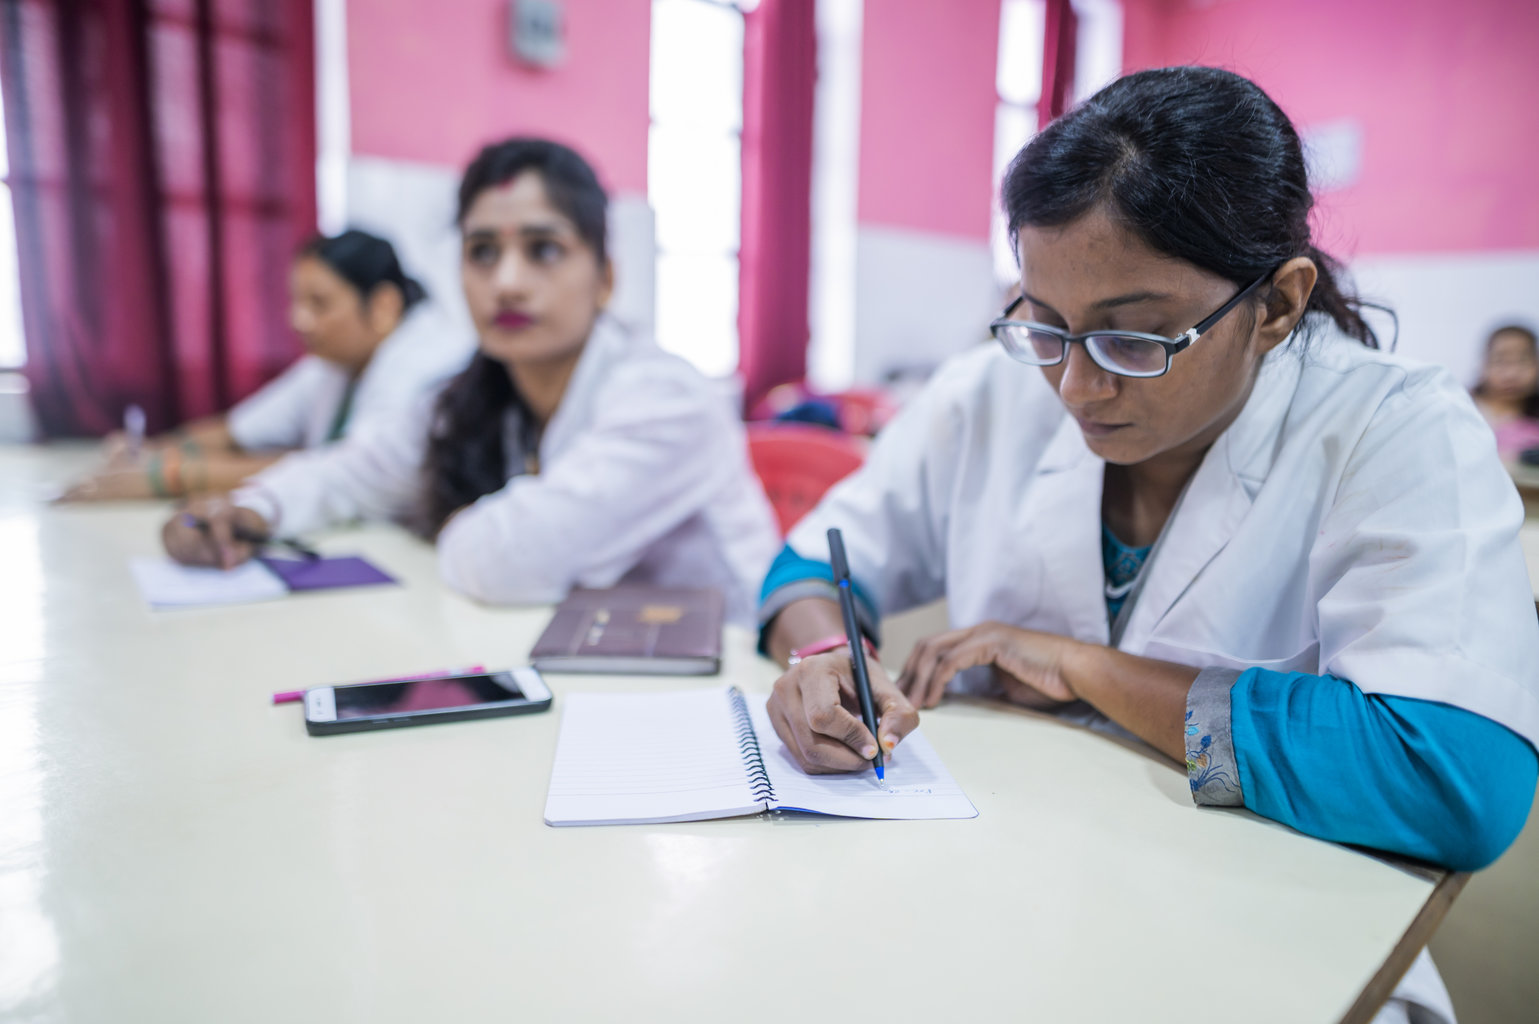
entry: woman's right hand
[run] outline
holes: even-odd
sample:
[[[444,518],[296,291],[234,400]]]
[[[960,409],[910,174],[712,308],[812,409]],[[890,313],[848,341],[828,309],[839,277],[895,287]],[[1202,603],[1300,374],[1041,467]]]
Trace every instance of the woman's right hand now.
[[[222,496],[194,500],[181,508],[163,525],[162,538],[166,553],[180,564],[231,569],[254,556],[258,545],[248,538],[264,538],[271,534],[270,526],[264,518],[253,510],[237,506]]]
[[[867,770],[875,754],[877,741],[861,720],[849,650],[843,647],[807,658],[787,670],[775,684],[768,702],[768,713],[776,731],[802,769],[812,775]],[[868,674],[882,749],[889,754],[918,724],[918,715],[910,701],[900,692],[878,661],[867,658]]]

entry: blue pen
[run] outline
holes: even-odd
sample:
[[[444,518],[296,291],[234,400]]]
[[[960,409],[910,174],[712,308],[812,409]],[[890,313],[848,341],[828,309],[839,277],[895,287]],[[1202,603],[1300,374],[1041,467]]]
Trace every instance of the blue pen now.
[[[863,721],[877,743],[873,764],[879,782],[885,781],[884,763],[880,740],[877,734],[878,725],[873,702],[863,644],[863,636],[859,627],[842,535],[838,528],[830,528],[827,533],[835,582],[837,586],[846,635],[851,651],[852,667]]]

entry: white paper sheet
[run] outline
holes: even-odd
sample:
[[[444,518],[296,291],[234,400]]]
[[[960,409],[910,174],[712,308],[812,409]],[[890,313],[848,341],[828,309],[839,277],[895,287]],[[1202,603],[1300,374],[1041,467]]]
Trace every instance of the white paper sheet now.
[[[156,609],[256,602],[286,596],[288,591],[283,582],[258,561],[249,561],[229,571],[213,568],[183,566],[166,558],[142,557],[131,559],[130,568],[141,593],[150,606]]]

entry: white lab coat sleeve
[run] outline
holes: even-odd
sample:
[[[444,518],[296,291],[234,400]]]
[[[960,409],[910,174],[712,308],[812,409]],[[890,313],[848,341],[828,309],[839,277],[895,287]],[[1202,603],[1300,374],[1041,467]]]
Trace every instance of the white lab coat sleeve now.
[[[306,428],[313,414],[314,407],[325,391],[326,364],[314,356],[304,356],[281,374],[233,407],[227,415],[226,426],[232,438],[243,451],[256,452],[304,448],[306,440]]]
[[[409,310],[405,319],[393,334],[382,343],[360,379],[347,432],[390,421],[411,412],[424,395],[440,392],[450,379],[464,369],[475,350],[473,330],[452,325],[436,305],[426,301]]]
[[[578,581],[591,586],[611,586],[640,561],[651,546],[693,517],[735,480],[744,459],[741,431],[732,421],[727,404],[703,381],[684,376],[664,360],[616,368],[596,398],[594,420],[536,475],[521,475],[453,515],[438,537],[439,570],[447,585],[487,603],[540,603],[561,600]]]
[[[266,517],[275,530],[294,535],[337,523],[358,520],[397,519],[410,511],[422,493],[422,469],[434,395],[420,400],[410,413],[393,423],[376,422],[350,433],[345,439],[316,449],[290,454],[249,480],[233,496],[236,503],[253,509]]]
[[[1355,444],[1310,555],[1310,571],[1317,594],[1321,670],[1354,682],[1361,690],[1424,697],[1463,707],[1517,729],[1534,720],[1539,628],[1518,535],[1523,507],[1495,453],[1491,433],[1467,398],[1446,375],[1422,372],[1387,397]]]
[[[946,540],[952,489],[960,460],[966,457],[964,419],[958,404],[971,391],[979,360],[969,357],[945,365],[878,435],[862,468],[833,487],[813,510],[791,530],[786,542],[801,557],[828,562],[827,529],[840,528],[852,575],[881,617],[944,597],[947,567]]]

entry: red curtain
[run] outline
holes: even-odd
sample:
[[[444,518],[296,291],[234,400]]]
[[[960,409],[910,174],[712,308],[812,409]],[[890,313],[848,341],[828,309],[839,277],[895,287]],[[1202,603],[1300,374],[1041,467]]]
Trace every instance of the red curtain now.
[[[154,431],[226,408],[295,359],[300,347],[287,326],[286,275],[295,247],[316,228],[313,28],[311,0],[0,0],[0,56],[19,254],[28,377],[39,422],[47,436],[99,434],[115,427],[128,403],[143,406]]]
[[[1063,114],[1072,103],[1077,43],[1077,17],[1072,6],[1072,0],[1047,0],[1045,12],[1042,89],[1038,113],[1039,129]]]
[[[811,187],[814,91],[816,76],[815,0],[766,0],[745,16],[742,160],[742,221],[739,306],[740,371],[744,379],[745,408],[750,408],[776,384],[803,379],[809,338],[809,288],[811,245]]]

